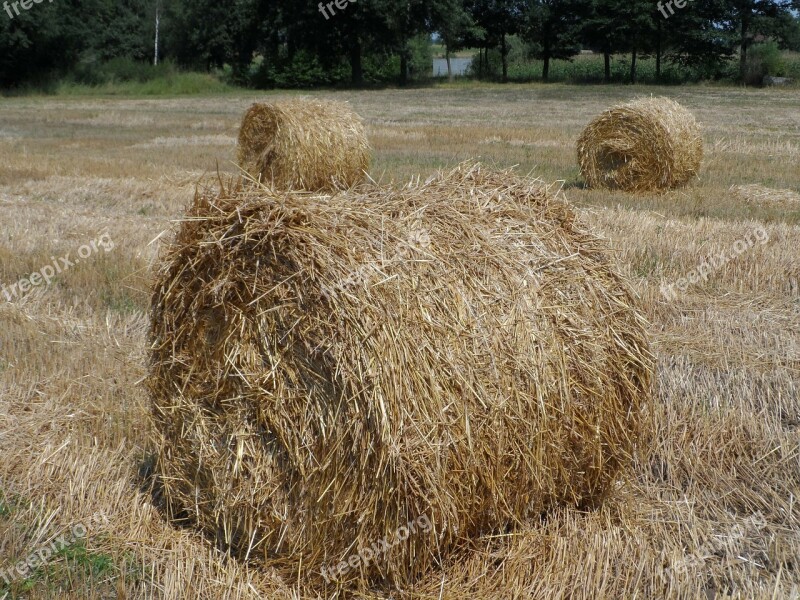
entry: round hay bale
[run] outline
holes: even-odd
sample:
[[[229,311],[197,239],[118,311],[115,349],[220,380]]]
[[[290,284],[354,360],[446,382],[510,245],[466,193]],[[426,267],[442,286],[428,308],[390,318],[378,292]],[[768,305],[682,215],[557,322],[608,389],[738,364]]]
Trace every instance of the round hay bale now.
[[[692,114],[678,103],[668,98],[658,97],[641,99],[608,109],[585,128],[577,143],[577,151],[581,172],[589,186],[637,192],[672,189],[683,185],[698,174],[703,154],[703,145],[700,127]]]
[[[595,506],[614,489],[633,452],[642,427],[641,412],[651,397],[652,361],[641,317],[626,283],[612,266],[603,242],[577,225],[571,208],[541,183],[472,164],[401,189],[368,186],[327,196],[253,188],[201,194],[163,256],[152,304],[150,390],[158,456],[156,470],[170,505],[240,556],[259,557],[314,586],[409,582],[481,534],[506,531],[556,505]]]
[[[255,104],[244,114],[238,139],[238,165],[253,178],[279,189],[299,189],[313,191],[347,188],[363,181],[370,162],[370,149],[361,119],[346,103],[317,99],[294,99],[271,104]]]

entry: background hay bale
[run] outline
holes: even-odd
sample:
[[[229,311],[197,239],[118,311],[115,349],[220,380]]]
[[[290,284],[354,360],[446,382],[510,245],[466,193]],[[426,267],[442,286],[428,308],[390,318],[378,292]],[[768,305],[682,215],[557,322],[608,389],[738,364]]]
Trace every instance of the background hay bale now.
[[[668,98],[659,97],[640,99],[608,109],[585,128],[576,145],[581,172],[589,187],[602,187],[636,192],[672,189],[683,185],[698,174],[703,154],[703,145],[700,127],[692,114],[678,103]]]
[[[361,119],[346,103],[316,99],[294,99],[271,104],[253,104],[243,117],[238,140],[238,165],[251,176],[279,189],[330,190],[350,187],[363,180],[370,163],[370,149]]]
[[[576,225],[573,211],[540,183],[469,164],[427,182],[396,189],[373,186],[326,196],[250,188],[201,195],[164,256],[153,299],[150,387],[158,450],[157,470],[170,503],[239,555],[263,557],[295,578],[326,584],[319,574],[379,544],[375,560],[356,560],[336,577],[343,586],[372,581],[408,582],[482,533],[503,532],[555,505],[594,506],[612,491],[640,436],[641,411],[651,397],[652,361],[641,320],[627,286],[608,261],[604,243]],[[399,528],[422,517],[432,526],[398,542]]]

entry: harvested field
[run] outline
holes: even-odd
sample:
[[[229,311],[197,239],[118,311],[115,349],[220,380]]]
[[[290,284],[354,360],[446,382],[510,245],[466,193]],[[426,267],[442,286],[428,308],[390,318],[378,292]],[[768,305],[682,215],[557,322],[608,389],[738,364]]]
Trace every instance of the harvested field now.
[[[754,203],[761,206],[785,206],[789,208],[800,208],[800,193],[787,189],[780,190],[767,187],[757,184],[752,184],[748,185],[731,186],[731,192],[734,197],[744,203]]]
[[[379,583],[359,594],[367,598],[640,598],[797,599],[800,589],[800,207],[786,199],[800,192],[796,155],[800,142],[800,99],[795,91],[694,88],[567,87],[510,85],[321,94],[348,101],[363,118],[375,156],[370,172],[376,180],[404,182],[473,158],[561,183],[582,224],[611,241],[616,267],[631,281],[645,315],[656,361],[655,403],[648,432],[630,477],[599,510],[559,507],[512,530],[487,533],[401,589]],[[0,598],[248,598],[314,598],[305,581],[282,571],[224,558],[211,540],[191,527],[166,523],[160,494],[149,489],[155,460],[147,424],[150,405],[146,388],[150,292],[160,239],[191,203],[196,180],[214,186],[217,171],[236,173],[234,140],[244,110],[263,95],[154,100],[26,98],[4,100],[0,121],[0,209],[5,217],[0,238],[0,484]],[[706,157],[697,181],[682,190],[632,196],[618,191],[583,189],[573,146],[584,125],[607,107],[650,94],[674,97],[703,122]],[[46,563],[17,572],[18,563],[64,534],[65,547]],[[19,285],[55,262],[61,271],[35,285]],[[706,261],[717,266],[703,278],[688,279]]]

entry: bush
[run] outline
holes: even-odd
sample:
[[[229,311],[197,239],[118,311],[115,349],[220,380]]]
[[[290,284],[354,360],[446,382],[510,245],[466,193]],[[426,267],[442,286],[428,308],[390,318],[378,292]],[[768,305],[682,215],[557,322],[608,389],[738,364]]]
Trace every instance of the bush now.
[[[790,77],[796,80],[800,81],[800,53],[794,52],[784,54],[784,60],[786,76]]]
[[[72,74],[72,80],[79,85],[85,85],[94,86],[106,84],[125,83],[131,82],[142,83],[173,76],[179,71],[172,62],[167,61],[155,66],[148,62],[138,61],[129,58],[121,57],[105,61],[100,61],[90,56],[82,59]]]
[[[180,72],[176,71],[163,77],[153,78],[143,82],[139,81],[110,82],[93,85],[79,84],[72,81],[64,81],[55,92],[60,95],[93,95],[106,96],[113,95],[136,96],[172,96],[221,93],[226,92],[232,89],[212,74],[191,72]]]
[[[216,76],[208,73],[183,72],[170,61],[163,62],[156,66],[144,61],[136,61],[129,58],[116,58],[106,61],[100,61],[91,56],[82,59],[72,73],[67,76],[53,92],[60,94],[95,95],[181,95],[224,92],[231,89]]]
[[[294,55],[290,61],[284,64],[283,68],[275,71],[274,79],[276,87],[289,88],[308,88],[318,85],[325,85],[331,83],[331,78],[333,74],[322,65],[318,58],[305,50],[301,50]]]
[[[507,59],[509,80],[529,80],[537,77],[533,72],[533,62],[528,59],[528,50],[526,44],[517,36],[507,36],[506,41],[508,53]],[[501,52],[498,48],[489,50],[484,55],[483,65],[481,67],[479,55],[475,55],[468,74],[471,77],[479,77],[483,79],[496,79],[502,77],[502,59]]]
[[[745,68],[744,79],[744,83],[748,85],[761,85],[765,76],[776,76],[780,77],[786,75],[786,65],[778,45],[775,41],[769,41],[764,43],[754,45],[748,51]]]
[[[400,73],[400,58],[398,55],[385,53],[377,54],[368,53],[362,57],[363,79],[366,84],[383,84],[397,81]],[[350,80],[350,72],[348,67],[348,83]]]
[[[411,57],[409,64],[409,79],[414,80],[424,80],[429,79],[431,75],[433,56],[429,35],[421,35],[412,39],[410,43]]]
[[[328,86],[339,82],[349,75],[349,69],[339,63],[332,65],[323,65],[319,58],[305,50],[300,50],[290,59],[286,56],[280,56],[270,59],[264,58],[254,65],[249,81],[250,85],[258,89],[284,88],[289,89],[305,89],[321,86]]]
[[[349,85],[351,81],[351,70],[349,62],[343,56],[330,64],[323,64],[317,56],[305,50],[299,50],[290,60],[283,52],[275,58],[259,57],[251,67],[247,82],[251,86],[258,89],[282,88],[289,89]],[[362,58],[362,72],[364,84],[383,84],[396,82],[400,74],[400,56],[394,53],[378,52],[365,52]],[[408,66],[410,79],[421,79],[428,76],[431,66],[431,54],[429,40],[424,36],[417,36],[408,43],[410,53]]]
[[[559,82],[583,84],[604,82],[604,60],[602,54],[583,54],[575,56],[572,60],[551,60],[549,78],[551,82]],[[662,62],[661,78],[656,78],[656,61],[654,56],[640,56],[637,62],[637,78],[640,83],[651,84],[676,84],[699,81],[708,78],[697,68],[679,65],[664,58]],[[508,74],[511,81],[522,82],[541,81],[543,61],[539,60],[529,59],[524,47],[515,38],[511,37]],[[630,78],[630,55],[613,55],[611,62],[611,83],[627,83]],[[485,63],[482,68],[483,78],[498,79],[501,72],[500,54],[498,50],[489,50],[488,55],[488,71]],[[477,78],[480,70],[478,54],[473,59],[470,76]]]
[[[398,54],[388,52],[386,53],[366,53],[363,58],[363,74],[364,82],[370,84],[390,84],[399,81],[401,71],[400,66],[401,60]],[[431,70],[432,58],[429,41],[426,36],[418,36],[409,41],[408,46],[409,55],[408,66],[408,80],[429,78]],[[347,65],[347,79],[343,82],[347,84],[350,80],[349,64]]]

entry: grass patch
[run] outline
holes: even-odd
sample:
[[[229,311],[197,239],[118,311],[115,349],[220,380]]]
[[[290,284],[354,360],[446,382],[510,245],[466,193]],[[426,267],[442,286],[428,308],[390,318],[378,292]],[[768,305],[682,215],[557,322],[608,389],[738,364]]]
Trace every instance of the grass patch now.
[[[226,83],[226,74],[221,71],[215,73],[184,71],[171,61],[163,62],[156,66],[144,61],[136,61],[129,58],[116,58],[106,61],[91,60],[77,65],[73,71],[63,76],[52,75],[41,81],[16,88],[0,91],[1,95],[22,96],[38,95],[57,96],[172,96],[225,93],[239,89]]]
[[[8,490],[0,489],[0,519],[8,519],[19,510],[26,508],[29,504],[23,497]],[[8,367],[4,364],[0,364],[0,372]]]
[[[114,289],[109,289],[103,292],[101,296],[101,301],[104,306],[110,310],[116,312],[129,315],[138,312],[142,312],[146,311],[146,304],[143,304],[141,298],[137,297],[139,294],[135,295],[129,292],[126,288],[116,290]]]
[[[191,72],[183,73],[168,73],[162,77],[145,81],[111,81],[94,85],[71,82],[65,82],[59,85],[56,91],[56,95],[63,96],[171,96],[220,94],[232,92],[237,89],[226,84],[212,74]]]
[[[27,577],[13,580],[10,584],[0,580],[0,598],[10,600],[22,600],[29,597],[46,598],[62,598],[67,593],[79,591],[83,593],[93,593],[95,597],[116,597],[117,583],[121,579],[128,583],[143,580],[147,574],[147,568],[141,565],[132,553],[127,552],[116,558],[108,553],[87,549],[84,540],[80,540],[62,549],[53,556],[47,564],[39,566],[32,570]]]
[[[149,297],[140,284],[139,275],[133,266],[128,264],[122,265],[111,260],[107,260],[99,266],[102,282],[99,292],[99,299],[101,306],[112,311],[128,315],[138,312],[147,312]]]
[[[64,558],[66,564],[72,572],[80,574],[85,578],[95,577],[96,578],[103,578],[112,574],[115,569],[114,560],[110,555],[91,551],[87,549],[83,539],[71,546],[68,546],[58,553],[59,556]]]

